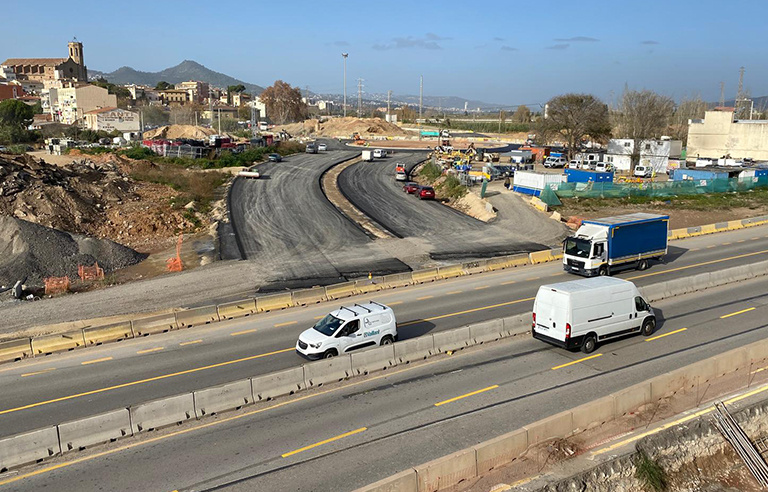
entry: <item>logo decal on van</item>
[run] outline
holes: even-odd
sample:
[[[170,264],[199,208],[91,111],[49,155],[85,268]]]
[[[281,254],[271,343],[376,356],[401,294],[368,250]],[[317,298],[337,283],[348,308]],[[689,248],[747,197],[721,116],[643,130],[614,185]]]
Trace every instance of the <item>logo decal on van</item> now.
[[[380,332],[380,330],[375,330],[367,332],[364,333],[364,337],[374,336],[379,334]]]

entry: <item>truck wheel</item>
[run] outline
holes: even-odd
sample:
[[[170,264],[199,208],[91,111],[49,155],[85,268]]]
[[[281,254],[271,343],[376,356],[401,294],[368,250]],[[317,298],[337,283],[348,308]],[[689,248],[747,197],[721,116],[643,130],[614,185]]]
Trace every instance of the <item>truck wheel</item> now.
[[[641,329],[641,333],[645,336],[649,336],[654,332],[656,325],[655,319],[651,318],[649,318],[644,321]]]
[[[649,264],[648,265],[648,260],[644,259],[643,259],[639,261],[636,268],[641,271],[645,270],[648,268]]]
[[[381,339],[380,345],[385,346],[383,345],[388,345],[393,343],[393,340],[391,336],[387,335]]]
[[[583,340],[581,348],[582,352],[587,354],[591,353],[595,350],[596,346],[596,339],[594,335],[589,335]]]
[[[335,350],[333,349],[329,349],[323,354],[323,358],[326,359],[332,358],[336,356],[337,354]]]
[[[598,271],[598,274],[601,276],[606,276],[610,275],[609,270],[607,266],[601,266]]]

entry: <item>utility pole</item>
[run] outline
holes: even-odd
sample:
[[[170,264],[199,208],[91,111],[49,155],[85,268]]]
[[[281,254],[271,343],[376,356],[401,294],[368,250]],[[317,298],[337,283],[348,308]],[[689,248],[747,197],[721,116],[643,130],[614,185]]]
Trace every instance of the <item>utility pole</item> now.
[[[423,94],[423,75],[421,75],[420,78],[420,84],[419,107],[419,126],[418,124],[419,132],[419,140],[423,139],[422,138],[422,133],[421,129],[422,121]]]
[[[209,91],[209,110],[210,126],[212,129],[213,117],[213,108],[212,97]]]
[[[719,105],[721,108],[724,107],[725,100],[724,83],[725,82],[721,81],[720,86],[720,98]]]
[[[221,108],[218,108],[218,134],[221,135]]]
[[[256,137],[258,125],[256,119],[256,112],[255,103],[254,105],[252,100],[251,103],[251,117],[252,137]]]
[[[391,99],[392,91],[390,90],[388,91],[387,108],[387,121],[391,121]]]
[[[362,78],[358,78],[358,102],[357,115],[359,119],[361,117],[362,97],[362,89],[363,85],[362,84],[363,80]]]
[[[343,110],[343,114],[345,118],[347,115],[347,96],[346,81],[347,63],[348,53],[343,53],[342,56],[343,56],[344,66],[344,91]]]

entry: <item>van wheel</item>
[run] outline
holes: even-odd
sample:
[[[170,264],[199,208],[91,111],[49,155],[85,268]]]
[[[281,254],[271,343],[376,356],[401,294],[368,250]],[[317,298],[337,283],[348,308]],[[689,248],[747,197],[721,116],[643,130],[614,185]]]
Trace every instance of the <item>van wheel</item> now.
[[[587,354],[591,353],[595,350],[596,346],[596,339],[594,335],[587,335],[582,344],[581,348],[582,352]]]
[[[639,261],[636,268],[641,271],[645,270],[648,268],[649,264],[648,265],[648,260],[644,259],[643,259]]]
[[[334,357],[338,354],[337,353],[334,349],[329,349],[323,354],[323,358],[325,359],[329,359]]]
[[[383,345],[388,345],[393,343],[393,340],[391,336],[387,335],[381,339],[380,345],[385,346]]]
[[[654,331],[656,326],[656,322],[654,318],[649,318],[644,321],[641,329],[641,333],[645,336],[650,336]]]
[[[599,276],[607,276],[609,275],[609,271],[607,266],[601,266],[598,271]]]

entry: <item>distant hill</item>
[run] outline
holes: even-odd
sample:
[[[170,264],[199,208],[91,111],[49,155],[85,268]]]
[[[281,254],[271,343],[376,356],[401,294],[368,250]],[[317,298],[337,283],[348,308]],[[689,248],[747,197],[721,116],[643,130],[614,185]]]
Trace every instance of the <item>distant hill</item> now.
[[[751,98],[754,104],[754,109],[757,111],[765,111],[768,107],[768,96],[761,96],[759,97],[753,97]],[[735,104],[735,100],[728,100],[724,102],[726,107],[733,107]],[[718,103],[712,103],[715,105],[719,105],[719,101]]]
[[[177,65],[158,72],[145,72],[136,70],[130,67],[122,67],[110,73],[106,73],[93,70],[89,70],[89,78],[93,79],[104,77],[110,82],[123,85],[131,84],[154,86],[161,81],[175,84],[191,80],[196,80],[207,82],[213,86],[223,88],[228,86],[241,84],[246,87],[246,92],[256,95],[261,93],[264,89],[263,87],[245,82],[224,74],[209,69],[194,61],[186,60]]]

